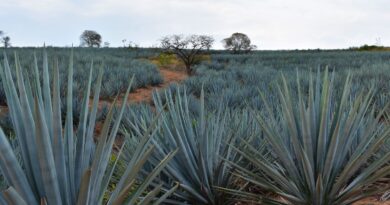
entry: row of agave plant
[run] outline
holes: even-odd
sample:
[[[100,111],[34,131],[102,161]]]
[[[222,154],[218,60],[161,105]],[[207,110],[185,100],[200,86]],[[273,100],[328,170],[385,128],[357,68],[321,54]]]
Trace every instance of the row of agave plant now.
[[[129,87],[119,108],[115,108],[113,103],[107,115],[96,145],[94,141],[94,133],[102,74],[101,70],[93,91],[93,98],[90,104],[92,68],[85,93],[77,127],[73,128],[72,95],[72,76],[73,68],[71,56],[68,72],[67,106],[65,123],[61,118],[59,70],[53,66],[53,81],[49,80],[49,66],[43,66],[43,77],[41,86],[38,71],[33,79],[23,78],[23,69],[16,63],[16,81],[12,79],[11,69],[5,56],[4,67],[0,68],[16,138],[19,145],[21,160],[17,158],[18,152],[11,145],[9,138],[0,131],[0,168],[9,187],[3,193],[0,198],[1,204],[191,204],[233,204],[239,202],[251,204],[300,204],[329,205],[350,204],[365,197],[385,192],[387,187],[378,187],[375,183],[390,174],[390,152],[382,148],[390,137],[390,127],[384,123],[384,110],[378,113],[373,101],[374,89],[360,94],[351,100],[351,75],[346,78],[340,97],[335,97],[334,74],[327,72],[310,78],[308,89],[303,89],[298,79],[294,90],[289,89],[289,85],[283,76],[283,83],[277,88],[279,102],[276,106],[267,101],[267,97],[259,91],[259,95],[264,104],[264,110],[248,109],[231,111],[221,104],[220,108],[213,111],[206,110],[204,92],[200,93],[200,104],[195,114],[190,108],[190,99],[186,93],[180,94],[169,92],[154,96],[155,110],[145,106],[138,110],[128,109],[126,103]],[[126,140],[117,151],[113,151],[116,135],[124,135]]]
[[[43,83],[41,87],[38,71],[34,71],[34,79],[25,78],[17,56],[15,58],[16,82],[12,76],[10,67],[6,56],[4,62],[4,67],[0,65],[0,72],[15,133],[15,137],[19,145],[21,160],[17,158],[18,152],[13,149],[7,136],[0,130],[0,167],[4,178],[9,187],[1,193],[0,204],[16,204],[20,205],[41,204],[94,204],[127,204],[159,204],[178,187],[174,186],[161,195],[161,188],[157,187],[152,190],[148,190],[150,184],[175,153],[175,151],[168,154],[155,166],[151,170],[143,180],[138,179],[138,174],[154,149],[150,142],[150,135],[146,131],[143,136],[139,136],[140,141],[130,160],[129,165],[119,179],[114,189],[109,187],[117,162],[110,163],[113,147],[131,86],[129,85],[118,115],[114,117],[114,105],[110,108],[103,125],[98,143],[94,142],[95,119],[98,111],[98,103],[103,73],[100,69],[98,79],[93,89],[93,99],[90,106],[90,99],[93,69],[91,68],[80,114],[80,119],[77,128],[73,128],[73,112],[72,108],[73,90],[73,56],[71,55],[68,68],[66,121],[62,122],[59,74],[59,67],[53,66],[53,80],[50,86],[49,71],[47,64],[43,66]],[[110,196],[105,198],[107,190],[110,190]],[[117,155],[121,156],[121,150]]]
[[[89,76],[90,61],[93,59],[95,69],[103,65],[103,76],[104,80],[101,88],[100,97],[104,99],[112,99],[119,93],[125,93],[128,83],[128,76],[135,76],[131,89],[137,89],[142,87],[158,85],[163,82],[163,78],[158,71],[157,66],[147,60],[137,59],[133,52],[126,52],[119,50],[113,50],[114,52],[107,50],[96,52],[86,49],[75,48],[74,53],[74,66],[73,81],[74,97],[75,101],[81,96]],[[62,82],[60,86],[62,97],[64,99],[67,87],[66,85],[69,49],[39,48],[34,49],[24,48],[15,48],[7,51],[8,53],[17,52],[20,59],[19,63],[23,67],[35,69],[38,65],[47,64],[50,66],[53,64],[58,64],[60,74],[59,77]],[[0,86],[0,104],[5,106],[5,93],[2,86]],[[15,65],[14,58],[9,58],[8,61],[11,66]],[[97,79],[97,72],[93,72],[93,82]],[[51,61],[47,63],[48,58],[56,57],[56,61]],[[41,75],[43,71],[39,65],[38,71]],[[40,57],[44,49],[47,55]]]
[[[178,147],[179,151],[162,172],[166,187],[172,186],[173,181],[180,181],[180,188],[170,199],[179,204],[183,201],[192,204],[234,204],[238,201],[254,204],[297,204],[308,205],[349,204],[369,196],[383,193],[390,188],[390,184],[378,187],[375,183],[390,175],[390,153],[388,149],[388,143],[390,136],[390,127],[384,123],[385,107],[380,113],[373,102],[374,88],[365,93],[361,92],[352,102],[350,94],[351,86],[351,74],[346,79],[340,96],[334,96],[334,73],[330,76],[327,70],[322,79],[319,71],[315,77],[311,76],[308,90],[306,95],[298,79],[296,83],[297,91],[292,91],[283,75],[283,84],[278,86],[279,105],[275,106],[269,103],[263,93],[259,94],[264,103],[265,110],[249,110],[231,111],[221,104],[219,109],[212,113],[205,112],[203,90],[200,96],[199,112],[194,115],[189,106],[190,102],[188,96],[177,91],[175,96],[170,92],[154,96],[154,103],[159,114],[160,124],[152,139],[159,153],[166,154]],[[144,133],[152,121],[154,114],[147,108],[140,112],[128,112],[124,120],[124,130],[133,134]],[[293,95],[299,96],[296,101]]]

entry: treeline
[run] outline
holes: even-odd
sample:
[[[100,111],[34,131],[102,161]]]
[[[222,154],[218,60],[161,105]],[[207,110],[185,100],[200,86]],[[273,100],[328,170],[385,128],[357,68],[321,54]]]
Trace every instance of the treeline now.
[[[350,47],[349,50],[362,51],[390,51],[390,47],[381,46],[375,45],[369,45],[365,44],[365,45],[358,47]]]

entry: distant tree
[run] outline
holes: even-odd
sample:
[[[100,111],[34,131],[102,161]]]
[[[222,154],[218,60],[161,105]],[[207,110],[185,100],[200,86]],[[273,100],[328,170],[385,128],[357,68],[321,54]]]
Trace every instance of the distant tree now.
[[[102,40],[102,38],[100,34],[95,31],[90,30],[86,30],[81,34],[80,39],[80,46],[95,47],[100,47]]]
[[[379,38],[378,36],[375,40],[375,45],[379,47],[382,46],[383,46],[382,43],[380,36]]]
[[[126,47],[126,43],[127,39],[123,39],[122,41],[123,45],[123,47]]]
[[[177,55],[184,63],[186,68],[186,72],[190,75],[194,74],[193,65],[199,62],[199,56],[202,52],[207,51],[211,48],[214,41],[213,37],[205,35],[192,35],[185,37],[182,35],[173,35],[167,36],[162,38],[160,44],[161,42],[161,48],[167,52],[171,52]]]
[[[349,50],[362,51],[390,51],[390,47],[381,46],[373,45],[363,44],[365,45],[363,45],[359,47],[350,47]]]
[[[240,33],[233,33],[229,38],[225,38],[222,42],[225,49],[234,51],[233,52],[233,53],[248,52],[252,50],[257,48],[256,46],[251,44],[251,40],[250,39],[246,34]]]
[[[110,46],[110,43],[109,42],[104,42],[103,44],[105,48],[106,46],[106,48]]]
[[[122,41],[123,45],[124,48],[137,49],[139,48],[139,45],[136,43],[132,41],[128,41],[127,39],[123,39]],[[127,42],[129,43],[126,43]]]
[[[10,40],[12,39],[8,36],[4,36],[3,38],[2,36],[2,43],[5,49],[6,48],[7,48],[11,46]]]
[[[136,43],[131,41],[129,41],[128,46],[128,48],[133,49],[138,49],[139,47],[140,46]]]
[[[0,40],[3,45],[3,47],[7,48],[11,46],[10,42],[11,38],[8,36],[4,36],[5,34],[4,32],[0,30]]]

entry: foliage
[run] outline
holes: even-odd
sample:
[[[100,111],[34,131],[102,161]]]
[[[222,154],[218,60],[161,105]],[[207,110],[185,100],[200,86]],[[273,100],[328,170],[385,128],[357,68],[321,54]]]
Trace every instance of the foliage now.
[[[135,76],[130,91],[137,88],[162,83],[162,78],[156,66],[146,59],[168,61],[174,55],[164,54],[159,56],[160,50],[153,49],[73,48],[74,55],[69,55],[69,49],[46,48],[47,53],[39,48],[11,48],[2,50],[9,54],[16,51],[21,58],[9,59],[1,57],[0,61],[4,61],[3,75],[1,83],[5,89],[0,88],[0,103],[11,107],[9,114],[0,120],[1,128],[12,127],[1,138],[1,145],[7,152],[0,152],[0,156],[13,157],[11,166],[4,163],[0,165],[5,171],[3,184],[13,187],[6,192],[9,198],[22,193],[20,188],[31,189],[34,202],[28,204],[40,203],[42,197],[50,204],[47,189],[54,191],[59,188],[63,204],[74,204],[84,184],[90,191],[82,195],[91,200],[87,204],[110,203],[119,198],[126,198],[135,203],[160,202],[167,204],[234,204],[238,200],[243,203],[277,203],[270,193],[275,193],[293,204],[346,204],[377,191],[371,185],[379,175],[389,173],[387,166],[390,147],[390,139],[384,140],[389,129],[386,114],[383,110],[390,99],[390,54],[386,52],[328,51],[254,51],[248,54],[234,55],[224,51],[210,51],[211,55],[196,55],[203,60],[191,69],[196,73],[181,84],[172,84],[167,89],[155,92],[153,104],[134,104],[118,108],[103,106],[102,110],[96,110],[93,104],[97,98],[110,99],[127,91],[130,77]],[[55,176],[49,185],[44,184],[41,168],[43,163],[53,162]],[[95,121],[105,120],[104,129],[96,147],[93,142]],[[98,171],[92,167],[89,182],[84,182],[83,173],[88,173],[90,166],[102,166]],[[27,186],[16,186],[23,178],[27,178]],[[10,180],[8,173],[19,173],[17,179]],[[53,139],[63,139],[63,145],[55,144]],[[115,144],[116,129],[120,129],[119,138]],[[40,162],[41,150],[48,153]],[[319,144],[326,145],[324,149],[317,149]],[[322,81],[314,75],[327,77]],[[69,199],[62,193],[72,193]],[[303,143],[309,139],[317,143]],[[69,58],[74,66],[69,69]],[[89,104],[90,94],[95,96]],[[64,165],[62,158],[69,159]],[[94,90],[89,88],[97,82]],[[300,72],[296,78],[296,68]],[[71,70],[73,78],[68,77]]]
[[[351,87],[351,75],[347,76],[342,92],[341,98],[335,98],[334,74],[330,78],[327,70],[321,83],[319,72],[315,84],[310,77],[308,95],[303,90],[297,78],[297,90],[291,90],[284,76],[283,83],[278,89],[278,95],[281,103],[277,105],[279,107],[277,112],[271,109],[271,105],[262,94],[266,107],[265,112],[258,115],[259,125],[265,134],[265,138],[268,142],[273,154],[278,160],[269,160],[253,146],[249,149],[241,149],[233,144],[237,152],[251,162],[253,168],[246,168],[235,162],[229,162],[239,170],[238,175],[243,179],[280,196],[286,201],[292,204],[313,204],[317,205],[344,204],[350,204],[360,199],[380,193],[385,191],[371,185],[386,175],[390,173],[390,153],[385,154],[371,163],[370,160],[375,157],[383,144],[390,136],[390,127],[384,125],[380,120],[382,114],[376,115],[372,106],[373,94],[372,88],[368,93],[359,92],[357,97],[353,102],[349,102]],[[297,95],[297,99],[291,96]]]
[[[179,152],[172,160],[163,171],[164,175],[162,179],[167,187],[178,181],[180,184],[180,188],[170,199],[167,203],[214,204],[235,204],[235,197],[228,196],[222,192],[218,192],[214,187],[235,187],[231,169],[225,164],[224,160],[227,159],[238,161],[239,157],[232,151],[228,144],[238,138],[243,138],[248,139],[260,132],[254,118],[247,112],[231,112],[225,109],[221,105],[221,109],[213,112],[206,112],[204,103],[205,99],[202,93],[198,107],[193,108],[191,104],[192,98],[183,91],[178,90],[174,93],[170,92],[155,94],[154,99],[155,108],[159,115],[159,127],[154,134],[153,140],[156,148],[162,156],[179,147]],[[154,115],[150,108],[142,106],[138,109],[131,109],[129,115],[125,116],[124,124],[126,132],[131,133],[143,133],[152,121]],[[131,153],[134,147],[126,147],[125,152]],[[130,145],[134,143],[127,143]]]
[[[358,47],[353,47],[349,48],[350,50],[365,51],[389,51],[390,49],[389,47],[380,46],[376,45],[369,45],[365,44],[365,45]]]
[[[170,65],[176,60],[176,56],[174,54],[162,53],[157,57],[157,61],[158,65],[166,67],[166,66]]]
[[[63,126],[61,116],[61,106],[59,68],[54,65],[53,72],[53,80],[50,81],[49,76],[48,61],[44,61],[42,74],[43,82],[41,87],[38,69],[34,71],[34,78],[25,78],[17,56],[15,54],[16,83],[13,79],[7,57],[4,57],[4,68],[0,65],[0,72],[9,107],[17,141],[20,147],[21,165],[17,157],[17,153],[11,146],[8,139],[0,129],[0,169],[9,186],[0,197],[0,203],[17,204],[101,204],[106,191],[116,166],[109,166],[112,149],[119,128],[129,92],[131,83],[128,87],[118,116],[114,119],[113,105],[108,113],[101,132],[97,146],[95,146],[93,138],[100,90],[104,71],[100,69],[97,81],[94,87],[94,95],[91,108],[89,108],[89,102],[93,72],[93,67],[91,67],[80,113],[78,128],[74,130],[73,123],[73,57],[71,53],[69,62],[68,75],[65,125]],[[124,173],[120,177],[116,187],[110,194],[107,204],[143,204],[158,203],[166,198],[176,187],[159,197],[160,187],[148,190],[150,184],[175,153],[170,153],[153,168],[146,179],[141,181],[135,181],[140,173],[140,169],[146,162],[153,148],[149,145],[150,139],[149,132],[145,132]],[[129,189],[135,186],[135,190],[130,194]],[[46,52],[43,59],[47,59]],[[148,129],[153,130],[154,126]]]
[[[11,38],[9,36],[5,36],[4,32],[0,30],[0,40],[3,45],[4,48],[7,48],[11,46],[11,42],[10,44]]]
[[[94,47],[98,47],[99,48],[102,42],[102,38],[100,34],[95,31],[90,30],[86,30],[81,34],[80,39],[80,46]]]
[[[246,53],[257,48],[256,46],[251,44],[251,40],[250,39],[246,34],[240,33],[234,33],[229,37],[224,39],[222,42],[225,49],[233,51],[233,53],[237,54],[240,53]]]
[[[4,111],[1,108],[0,120],[0,126],[7,135],[10,136],[13,134],[13,130],[12,121],[9,113],[8,110]]]
[[[4,48],[7,48],[11,46],[11,41],[10,43],[11,39],[9,36],[5,36],[1,38],[1,42],[2,42]]]
[[[367,90],[373,86],[377,89],[373,100],[379,105],[378,109],[382,108],[386,102],[390,100],[389,96],[390,88],[390,72],[389,61],[390,57],[389,53],[371,53],[338,51],[320,52],[316,52],[312,51],[308,52],[299,51],[291,52],[260,52],[254,51],[252,54],[234,55],[224,53],[211,55],[211,62],[203,62],[195,67],[197,74],[189,78],[182,83],[187,89],[189,94],[193,94],[198,98],[203,85],[206,98],[211,100],[206,100],[206,107],[210,109],[217,109],[221,101],[230,108],[235,109],[243,109],[249,106],[258,109],[263,109],[263,104],[258,95],[256,90],[260,89],[269,100],[277,104],[279,99],[275,96],[277,84],[281,82],[280,72],[284,73],[288,82],[293,82],[297,80],[294,78],[296,69],[300,70],[301,85],[307,90],[309,83],[308,78],[316,67],[322,72],[327,68],[336,73],[334,82],[336,87],[342,86],[342,79],[346,77],[349,71],[355,75],[352,79],[352,94],[359,90]],[[295,89],[296,87],[294,83],[288,84]],[[340,94],[340,89],[336,89],[335,92]]]
[[[162,49],[168,52],[172,52],[178,56],[182,60],[186,67],[186,72],[190,75],[194,74],[194,70],[193,70],[192,66],[200,62],[198,56],[205,50],[209,50],[212,46],[214,40],[211,36],[201,35],[192,35],[184,37],[183,35],[172,35],[164,37],[160,40]]]
[[[156,53],[147,51],[131,52],[125,50],[119,49],[114,50],[109,48],[104,48],[97,50],[86,48],[74,48],[74,78],[73,91],[76,96],[81,99],[89,74],[92,60],[94,69],[102,67],[104,71],[101,91],[100,96],[105,99],[113,98],[119,93],[125,93],[128,83],[128,79],[132,76],[136,77],[132,86],[132,90],[150,85],[157,85],[163,82],[163,78],[156,66],[147,60],[135,59],[140,57],[145,58]],[[35,69],[37,66],[39,73],[42,73],[41,65],[45,62],[42,57],[36,57],[42,55],[42,49],[14,48],[10,48],[6,51],[9,55],[16,51],[20,57],[20,63],[22,68],[27,69]],[[67,62],[70,53],[69,49],[47,48],[48,59],[59,59],[49,63],[53,65],[58,63],[60,78],[63,83],[61,85],[62,98],[66,92]],[[2,87],[0,87],[0,104],[5,104],[4,92]],[[93,83],[97,78],[97,72],[93,72]],[[14,59],[9,59],[10,65],[15,65]]]

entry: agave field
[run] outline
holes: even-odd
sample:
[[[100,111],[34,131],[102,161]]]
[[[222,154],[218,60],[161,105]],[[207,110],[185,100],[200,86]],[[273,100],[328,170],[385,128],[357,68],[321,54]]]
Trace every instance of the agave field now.
[[[100,95],[103,98],[113,98],[119,93],[125,93],[128,83],[128,76],[133,76],[137,79],[133,82],[132,90],[150,85],[156,85],[163,82],[162,76],[159,74],[158,69],[155,65],[145,60],[142,60],[154,55],[153,51],[129,52],[125,50],[107,48],[102,50],[84,49],[80,49],[74,48],[74,60],[73,65],[75,69],[73,75],[74,79],[73,86],[73,90],[77,96],[81,96],[82,92],[85,88],[91,66],[96,70],[103,66],[103,78],[102,87]],[[32,70],[38,67],[38,70],[42,76],[40,68],[47,60],[47,64],[50,68],[58,64],[60,71],[60,80],[65,83],[60,84],[61,94],[65,93],[66,87],[67,69],[69,62],[69,57],[70,53],[67,49],[51,48],[47,48],[47,58],[43,58],[42,50],[30,49],[15,49],[15,51],[11,49],[7,50],[9,65],[14,66],[15,64],[13,55],[16,52],[19,57],[21,67]],[[0,94],[1,98],[0,103],[5,104],[4,91],[1,87]],[[97,77],[97,72],[94,72],[92,81],[95,82]]]
[[[327,51],[259,51],[235,55],[221,51],[211,51],[211,55],[195,67],[195,74],[180,82],[154,92],[152,102],[135,103],[127,101],[129,93],[143,87],[160,85],[164,80],[157,65],[150,60],[159,57],[160,51],[155,49],[83,48],[13,48],[2,51],[0,59],[0,102],[2,106],[0,138],[1,204],[93,205],[98,204],[193,204],[198,205],[263,204],[310,205],[349,205],[365,199],[382,199],[384,205],[390,192],[390,52]],[[101,100],[111,102],[104,109],[99,105]]]

